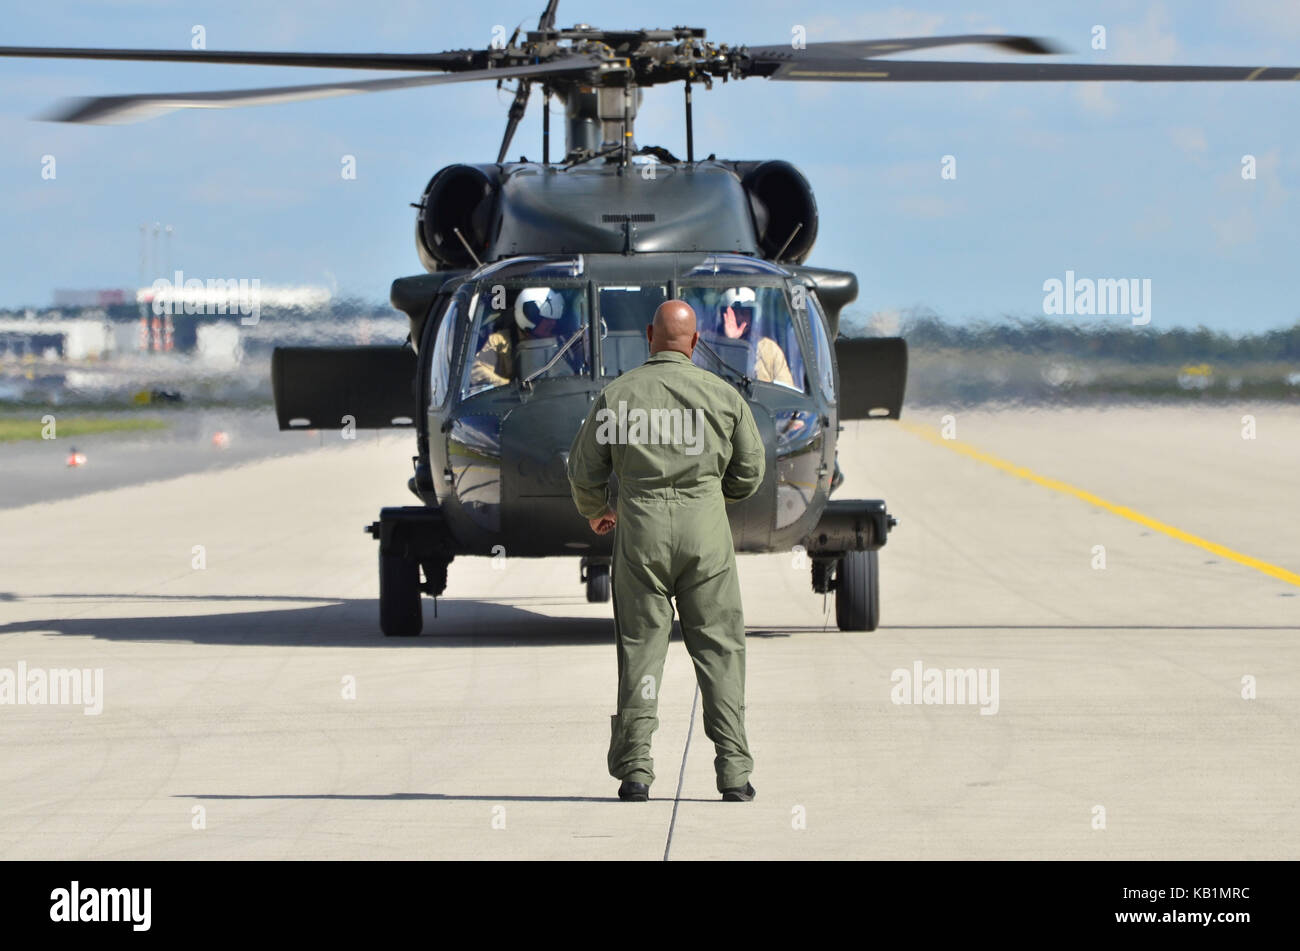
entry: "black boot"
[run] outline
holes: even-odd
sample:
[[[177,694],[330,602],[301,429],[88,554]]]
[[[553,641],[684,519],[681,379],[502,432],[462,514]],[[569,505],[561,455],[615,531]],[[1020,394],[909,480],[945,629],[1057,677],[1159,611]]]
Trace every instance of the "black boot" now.
[[[622,801],[644,802],[648,800],[649,785],[634,781],[624,780],[619,787],[618,796]]]
[[[722,794],[722,801],[727,802],[746,802],[753,801],[756,796],[756,791],[752,784],[746,782],[745,786],[724,790]]]

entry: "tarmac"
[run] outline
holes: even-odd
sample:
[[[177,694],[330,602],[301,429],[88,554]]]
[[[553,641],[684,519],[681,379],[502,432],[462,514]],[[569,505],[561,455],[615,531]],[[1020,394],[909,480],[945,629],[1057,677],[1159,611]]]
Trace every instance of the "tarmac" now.
[[[641,860],[871,858],[1293,859],[1300,856],[1300,574],[1300,406],[1245,405],[955,410],[909,407],[903,422],[846,423],[839,454],[846,481],[836,498],[884,498],[901,521],[881,554],[882,628],[870,634],[836,631],[833,602],[813,593],[798,552],[739,558],[749,636],[747,712],[758,799],[749,805],[719,802],[685,648],[675,637],[663,681],[650,803],[619,803],[604,764],[616,684],[610,604],[587,604],[575,559],[457,559],[437,608],[426,598],[423,636],[388,640],[377,631],[376,543],[361,532],[384,505],[408,504],[409,435],[291,445],[290,454],[92,491],[48,490],[41,501],[0,509],[0,668],[102,670],[101,712],[87,716],[81,704],[0,705],[0,859],[479,859],[592,858]],[[998,691],[983,702],[897,703],[916,668],[972,672]],[[70,484],[59,457],[48,477]]]

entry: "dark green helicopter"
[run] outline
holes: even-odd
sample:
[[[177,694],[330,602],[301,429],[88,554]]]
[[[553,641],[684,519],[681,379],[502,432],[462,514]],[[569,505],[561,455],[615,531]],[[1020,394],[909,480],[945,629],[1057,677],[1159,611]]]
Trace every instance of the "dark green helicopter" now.
[[[838,335],[839,312],[858,295],[855,274],[806,266],[819,226],[810,183],[788,162],[694,158],[692,88],[730,79],[888,82],[1293,80],[1296,68],[1208,67],[883,60],[885,54],[964,44],[984,44],[1023,54],[1053,53],[1051,45],[1029,37],[978,35],[733,47],[706,42],[704,29],[624,30],[555,27],[557,0],[550,1],[536,29],[493,48],[421,54],[240,52],[0,47],[0,55],[221,63],[413,71],[419,76],[232,91],[103,97],[77,101],[55,117],[69,122],[123,121],[177,108],[249,105],[476,80],[518,81],[496,163],[452,165],[433,176],[417,205],[416,248],[427,273],[393,281],[391,303],[410,317],[410,338],[403,347],[279,348],[272,357],[273,388],[280,428],[412,427],[418,444],[409,486],[421,505],[385,508],[367,531],[380,541],[380,625],[386,635],[416,635],[422,628],[421,594],[441,595],[455,556],[577,557],[590,602],[610,598],[611,537],[596,537],[572,505],[566,473],[567,450],[600,389],[648,356],[644,327],[660,301],[679,296],[695,306],[702,335],[695,362],[731,381],[750,404],[768,452],[766,481],[753,497],[728,511],[737,552],[795,551],[808,562],[814,592],[834,592],[840,630],[875,630],[879,616],[877,554],[895,523],[883,501],[831,499],[840,479],[835,446],[843,420],[899,418],[906,379],[907,349],[899,338],[846,339]],[[685,86],[686,157],[633,142],[636,111],[646,86],[676,82]],[[545,101],[541,162],[504,160],[536,82]],[[549,100],[554,95],[565,107],[565,149],[561,161],[551,162]]]

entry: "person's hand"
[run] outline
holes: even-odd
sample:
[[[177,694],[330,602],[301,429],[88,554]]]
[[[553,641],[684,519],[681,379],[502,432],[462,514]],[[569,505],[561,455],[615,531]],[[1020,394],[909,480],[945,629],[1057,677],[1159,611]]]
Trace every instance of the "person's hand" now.
[[[616,513],[612,510],[609,510],[601,516],[589,519],[589,524],[593,531],[598,535],[605,535],[614,529],[617,519]]]
[[[738,324],[734,309],[729,305],[724,312],[724,332],[727,338],[732,339],[737,339],[741,337],[748,326],[748,321]]]
[[[804,420],[798,416],[790,416],[780,428],[780,434],[794,439],[802,430],[806,428],[806,424]]]

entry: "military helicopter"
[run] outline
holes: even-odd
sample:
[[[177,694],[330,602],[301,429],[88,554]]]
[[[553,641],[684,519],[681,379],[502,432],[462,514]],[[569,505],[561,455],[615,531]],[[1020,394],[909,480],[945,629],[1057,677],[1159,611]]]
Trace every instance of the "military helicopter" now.
[[[814,593],[834,593],[840,630],[873,631],[879,623],[878,554],[896,523],[881,500],[831,499],[841,479],[836,459],[837,436],[846,420],[899,418],[907,373],[907,347],[901,338],[847,339],[838,334],[840,312],[859,292],[855,274],[805,265],[817,237],[818,213],[811,185],[784,160],[696,159],[692,114],[694,86],[757,77],[780,81],[936,82],[1003,81],[1274,81],[1300,78],[1297,68],[889,60],[887,54],[976,43],[1027,56],[1055,53],[1052,44],[1024,36],[970,35],[732,47],[709,42],[700,28],[603,30],[585,24],[556,29],[556,0],[550,0],[536,28],[489,49],[407,54],[240,52],[0,47],[0,55],[417,71],[416,76],[232,91],[100,97],[73,102],[52,118],[77,122],[124,121],[176,109],[252,105],[468,81],[517,82],[495,163],[450,165],[433,175],[416,205],[416,250],[426,273],[393,281],[390,302],[410,318],[410,339],[401,347],[279,348],[272,357],[273,390],[280,429],[408,427],[415,430],[417,449],[408,486],[421,504],[385,508],[366,531],[379,541],[380,625],[385,636],[416,636],[423,627],[421,595],[442,595],[455,556],[576,557],[589,602],[610,599],[611,538],[595,536],[572,505],[566,473],[567,450],[603,385],[648,357],[644,327],[659,302],[680,296],[696,309],[703,341],[693,359],[736,385],[751,407],[767,449],[767,475],[757,494],[728,511],[737,552],[795,552],[808,563]],[[683,84],[686,156],[634,142],[635,121],[644,88],[668,83]],[[541,162],[505,160],[536,82],[544,105]],[[550,98],[565,107],[565,152],[551,161]]]

